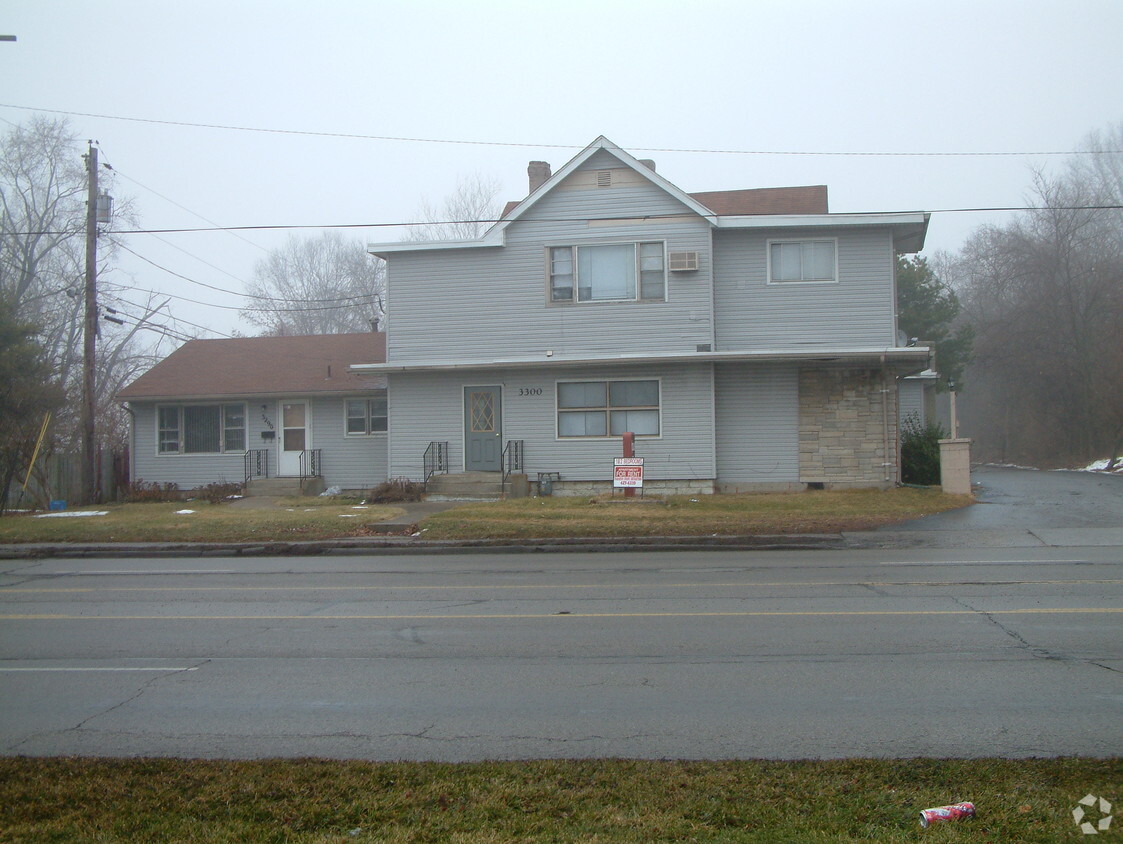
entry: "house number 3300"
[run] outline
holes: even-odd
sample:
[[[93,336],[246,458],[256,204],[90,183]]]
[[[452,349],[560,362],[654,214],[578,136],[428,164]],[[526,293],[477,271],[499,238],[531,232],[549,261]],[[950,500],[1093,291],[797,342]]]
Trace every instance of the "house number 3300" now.
[[[543,393],[543,388],[539,387],[524,387],[519,389],[518,395],[521,397],[528,396],[541,396]]]

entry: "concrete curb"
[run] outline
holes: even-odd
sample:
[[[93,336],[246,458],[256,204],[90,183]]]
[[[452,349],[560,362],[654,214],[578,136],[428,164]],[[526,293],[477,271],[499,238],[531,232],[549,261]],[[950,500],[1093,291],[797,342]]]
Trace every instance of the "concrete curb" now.
[[[222,543],[33,543],[0,546],[0,559],[23,559],[105,557],[124,558],[153,557],[231,557],[408,554],[571,552],[648,552],[678,550],[803,550],[856,547],[840,534],[683,537],[641,537],[444,540],[427,540],[410,537],[391,537],[304,541],[296,542]]]

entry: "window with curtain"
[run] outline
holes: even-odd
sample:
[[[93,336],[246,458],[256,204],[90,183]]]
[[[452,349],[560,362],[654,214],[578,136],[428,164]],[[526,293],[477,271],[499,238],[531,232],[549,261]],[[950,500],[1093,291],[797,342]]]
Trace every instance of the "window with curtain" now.
[[[836,280],[836,241],[832,239],[823,240],[770,241],[768,245],[769,253],[769,282],[832,282]]]
[[[244,452],[246,448],[246,410],[244,404],[229,404],[160,406],[157,411],[158,445],[158,454],[200,454],[234,452]]]
[[[550,302],[555,303],[614,301],[661,301],[665,299],[666,277],[664,245],[661,241],[640,243],[600,244],[585,246],[549,247]]]

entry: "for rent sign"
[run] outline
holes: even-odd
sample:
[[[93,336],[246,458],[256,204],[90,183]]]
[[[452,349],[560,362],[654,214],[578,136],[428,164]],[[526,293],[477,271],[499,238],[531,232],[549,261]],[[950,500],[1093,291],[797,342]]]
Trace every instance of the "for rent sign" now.
[[[614,459],[614,488],[643,488],[643,458],[631,457],[619,457]]]

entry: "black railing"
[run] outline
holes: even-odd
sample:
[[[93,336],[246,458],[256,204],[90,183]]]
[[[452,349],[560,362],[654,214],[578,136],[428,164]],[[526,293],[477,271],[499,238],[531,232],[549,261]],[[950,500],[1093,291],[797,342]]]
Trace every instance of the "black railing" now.
[[[314,449],[312,450],[305,450],[300,453],[300,476],[302,479],[310,477],[318,477],[322,476],[322,449]]]
[[[246,484],[253,478],[269,478],[269,449],[252,449],[246,451],[244,455],[244,475]]]
[[[427,484],[428,480],[433,474],[449,472],[449,442],[431,441],[425,451],[423,460],[424,474],[423,483]]]
[[[523,469],[524,441],[520,440],[508,440],[501,456],[501,463],[503,468],[502,481],[503,490],[506,491],[506,486],[509,476],[514,473],[521,473]]]

